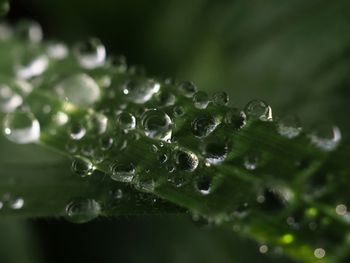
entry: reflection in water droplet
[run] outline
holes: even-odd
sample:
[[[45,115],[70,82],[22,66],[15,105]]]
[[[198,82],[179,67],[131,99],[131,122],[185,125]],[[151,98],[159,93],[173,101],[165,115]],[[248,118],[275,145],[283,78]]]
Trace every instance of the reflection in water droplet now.
[[[244,111],[248,117],[254,119],[258,119],[262,121],[272,121],[272,110],[270,106],[265,102],[260,100],[251,100],[246,106]]]
[[[100,99],[100,89],[96,81],[86,74],[84,73],[78,73],[67,78],[62,81],[53,88],[62,99],[67,99],[71,103],[76,105],[85,107],[90,106],[95,103]]]
[[[127,99],[132,102],[138,104],[142,104],[150,100],[154,94],[158,92],[160,88],[160,84],[152,80],[144,79],[134,79],[126,82],[123,88],[123,92]]]
[[[0,84],[0,111],[5,112],[5,113],[12,112],[23,103],[23,99],[22,98],[19,94],[13,92],[13,91],[9,86],[4,84]]]
[[[79,199],[74,201],[73,201],[68,204],[65,209],[66,213],[66,219],[71,222],[76,223],[85,223],[91,221],[99,216],[101,212],[101,207],[99,203],[92,199]]]
[[[174,94],[168,91],[161,91],[157,97],[157,98],[159,102],[160,107],[162,107],[171,106],[175,104],[176,100],[176,98]]]
[[[19,110],[8,114],[4,119],[3,127],[5,136],[11,141],[16,143],[23,144],[35,142],[39,139],[40,135],[40,125],[38,121],[31,112],[21,111],[23,110]]]
[[[115,164],[111,165],[110,169],[111,171],[111,179],[122,182],[131,182],[133,179],[135,175],[136,170],[134,165],[131,163],[122,163],[116,162]]]
[[[222,162],[226,159],[228,152],[228,147],[227,143],[223,141],[218,138],[216,138],[204,144],[203,153],[205,157],[207,162],[210,164],[216,165]]]
[[[77,60],[81,67],[88,69],[92,69],[101,66],[105,63],[106,55],[106,51],[105,47],[98,38],[91,38],[86,41],[86,42],[77,43],[73,50],[75,56],[76,56]]]
[[[198,91],[200,92],[195,93],[193,97],[194,106],[199,109],[206,109],[209,103],[209,97],[207,93],[202,91]]]
[[[215,130],[218,124],[219,124],[218,121],[212,116],[208,115],[206,116],[201,116],[196,118],[192,123],[192,131],[195,136],[201,138],[206,137]]]
[[[150,137],[151,138],[157,138],[166,141],[170,139],[172,134],[171,125],[172,127],[172,122],[169,116],[164,112],[160,110],[154,109],[150,109],[152,110],[148,110],[142,114],[141,119],[141,124],[144,130],[146,136]]]
[[[84,157],[80,156],[75,156],[72,162],[72,168],[73,172],[82,177],[84,177],[88,176],[92,174],[94,170],[94,167],[90,160]]]

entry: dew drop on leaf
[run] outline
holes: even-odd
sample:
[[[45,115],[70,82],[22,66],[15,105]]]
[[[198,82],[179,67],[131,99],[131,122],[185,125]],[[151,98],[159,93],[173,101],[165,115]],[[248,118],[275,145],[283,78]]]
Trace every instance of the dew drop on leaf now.
[[[158,102],[161,107],[171,106],[175,104],[176,100],[176,98],[174,94],[168,91],[161,91],[157,97]]]
[[[72,171],[81,177],[85,177],[91,175],[95,169],[92,163],[89,159],[82,156],[75,156],[72,162]]]
[[[47,47],[47,52],[48,56],[52,59],[59,60],[65,59],[68,55],[69,51],[68,52],[68,48],[65,44],[58,42],[51,42],[53,43],[49,43]]]
[[[74,140],[78,140],[82,139],[85,135],[86,133],[86,129],[79,123],[75,123],[74,125],[73,123],[69,129],[69,133],[70,137]]]
[[[9,114],[8,113],[4,119],[3,128],[6,138],[13,142],[20,144],[23,144],[35,142],[39,139],[40,135],[40,126],[39,122],[32,113],[27,111],[21,110],[17,110]]]
[[[205,143],[203,149],[203,153],[208,163],[216,165],[222,162],[226,159],[228,152],[228,146],[226,142],[217,138],[215,138]]]
[[[0,84],[0,111],[6,113],[12,112],[23,103],[23,100],[21,96],[13,91],[8,85],[4,84]]]
[[[180,170],[191,172],[195,170],[198,166],[199,162],[198,158],[194,153],[187,151],[181,150],[177,150],[175,154],[175,159],[176,167]]]
[[[8,201],[9,203],[10,208],[14,210],[19,210],[23,208],[24,204],[24,199],[19,197],[17,198],[12,198]]]
[[[291,139],[296,137],[301,133],[302,129],[300,122],[298,118],[294,116],[288,116],[283,118],[277,122],[277,130],[279,134],[287,138]]]
[[[210,115],[206,115],[208,116],[200,116],[193,120],[192,125],[191,123],[192,129],[192,133],[197,137],[201,138],[206,137],[213,132],[216,128],[218,124],[218,121],[212,116]]]
[[[73,49],[74,54],[77,60],[81,67],[88,69],[93,69],[97,67],[101,66],[105,63],[106,57],[106,51],[105,47],[99,39],[95,38],[91,38],[84,42],[77,43]]]
[[[34,48],[29,48],[25,50],[26,51],[19,52],[17,60],[14,67],[17,77],[21,79],[30,79],[34,77],[40,76],[42,74],[48,69],[49,63],[49,59],[47,55],[42,53],[38,50]]]
[[[210,101],[209,102],[209,97],[207,93],[202,91],[201,91],[194,93],[193,100],[194,106],[198,109],[206,109]]]
[[[192,98],[197,91],[197,87],[192,82],[188,81],[183,81],[178,84],[177,87],[181,94],[188,98]]]
[[[196,190],[203,195],[207,195],[211,193],[212,185],[212,181],[211,177],[207,176],[199,176],[197,177],[196,177],[194,182]]]
[[[133,179],[135,175],[136,171],[135,166],[131,163],[123,163],[117,162],[113,164],[112,164],[110,168],[111,174],[111,179],[121,182],[131,182]]]
[[[272,110],[270,106],[265,102],[260,100],[252,100],[246,105],[244,110],[248,118],[257,119],[261,120],[262,121],[272,121]]]
[[[135,129],[136,125],[136,120],[135,116],[130,113],[126,112],[121,112],[117,117],[117,122],[120,128],[127,131]]]
[[[112,146],[114,141],[113,138],[108,135],[105,135],[101,137],[100,136],[99,143],[101,150],[105,151],[109,150]]]
[[[214,93],[212,98],[214,103],[217,105],[223,106],[228,105],[229,101],[229,97],[227,93],[225,92],[217,92],[215,93]]]
[[[152,98],[154,94],[158,92],[160,88],[160,84],[152,80],[144,79],[134,79],[126,82],[123,87],[123,92],[127,99],[131,102],[138,104],[142,104],[148,101]]]
[[[342,138],[341,132],[339,128],[337,126],[333,126],[325,124],[319,125],[314,127],[313,131],[309,134],[309,138],[310,138],[312,144],[321,149],[327,151],[331,151],[335,149],[339,144]]]
[[[236,108],[231,108],[226,114],[225,119],[225,123],[231,127],[234,129],[232,130],[239,130],[243,128],[246,124],[246,114],[242,111]]]
[[[67,205],[65,209],[66,215],[66,219],[71,222],[74,223],[86,223],[90,221],[91,221],[99,216],[101,212],[101,207],[99,203],[92,199],[79,199],[71,202]]]
[[[166,141],[170,139],[172,134],[172,122],[169,116],[164,112],[160,110],[154,109],[150,109],[152,110],[148,110],[142,114],[141,119],[141,123],[143,130],[144,128],[145,135],[151,138],[157,138]]]
[[[80,73],[70,76],[63,80],[54,87],[54,89],[59,96],[63,99],[67,99],[71,103],[76,105],[85,107],[90,106],[97,102],[100,98],[100,89],[98,85],[94,79],[84,73]]]

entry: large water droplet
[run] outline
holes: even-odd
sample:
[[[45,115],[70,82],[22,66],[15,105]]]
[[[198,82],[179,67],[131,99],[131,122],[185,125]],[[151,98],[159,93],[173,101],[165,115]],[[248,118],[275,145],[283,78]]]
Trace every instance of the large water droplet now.
[[[128,100],[137,104],[142,104],[150,100],[154,94],[158,92],[160,88],[160,84],[152,80],[144,79],[134,79],[126,82],[123,88],[123,92]]]
[[[94,167],[91,161],[88,159],[84,157],[80,156],[75,156],[72,162],[72,170],[78,175],[82,177],[84,177],[88,176],[92,174],[94,170]]]
[[[238,130],[242,128],[246,125],[246,114],[242,111],[236,108],[232,108],[234,109],[229,110],[226,115],[225,118],[225,122],[231,127],[235,130]]]
[[[68,99],[68,101],[76,105],[85,107],[90,106],[96,102],[100,99],[100,89],[96,81],[89,76],[83,73],[78,73],[67,78],[62,81],[54,87],[55,90],[59,96],[63,99]]]
[[[226,159],[228,152],[228,147],[227,143],[217,138],[215,139],[214,139],[209,142],[205,143],[203,151],[207,162],[214,165],[218,164],[222,162]]]
[[[339,144],[342,138],[340,129],[336,126],[328,126],[327,124],[323,124],[316,127],[314,127],[314,129],[309,135],[310,138],[312,143],[317,147],[323,150],[327,151],[331,151],[335,149]]]
[[[265,102],[260,100],[252,100],[246,105],[245,110],[244,110],[248,117],[254,119],[258,119],[264,121],[272,121],[272,110],[270,106]]]
[[[135,175],[136,170],[134,165],[131,163],[124,163],[116,162],[115,164],[111,165],[110,169],[111,171],[111,179],[122,182],[131,182],[133,179]]]
[[[99,203],[92,199],[79,199],[71,202],[67,205],[65,209],[66,213],[66,217],[68,221],[75,223],[85,223],[91,221],[99,216],[101,212],[101,207]]]
[[[147,136],[151,138],[157,138],[166,141],[170,139],[172,132],[171,128],[172,124],[170,117],[164,112],[160,110],[154,109],[150,109],[152,110],[148,110],[142,114],[141,119],[141,124],[143,128],[146,135]]]
[[[81,67],[88,69],[92,69],[101,66],[105,63],[106,55],[106,51],[105,47],[98,38],[91,38],[85,42],[83,42],[76,44],[73,51],[77,59],[77,60]]]
[[[218,124],[218,121],[213,116],[209,115],[204,116],[204,115],[196,118],[192,123],[192,131],[194,135],[201,138],[206,137],[213,132],[216,128]]]
[[[296,137],[301,133],[302,129],[300,123],[300,122],[297,117],[293,116],[290,116],[280,119],[277,124],[277,129],[280,135],[281,134],[283,136],[291,139]]]
[[[175,162],[178,169],[181,170],[191,172],[195,170],[198,166],[199,162],[198,158],[194,153],[187,151],[181,150],[177,150],[175,154]]]
[[[13,91],[9,86],[4,84],[0,84],[0,110],[5,113],[12,112],[23,103],[23,100],[21,96]]]
[[[16,143],[23,144],[35,142],[39,139],[40,135],[40,126],[39,122],[31,112],[20,110],[18,110],[8,114],[4,119],[4,133],[7,138],[11,141]]]

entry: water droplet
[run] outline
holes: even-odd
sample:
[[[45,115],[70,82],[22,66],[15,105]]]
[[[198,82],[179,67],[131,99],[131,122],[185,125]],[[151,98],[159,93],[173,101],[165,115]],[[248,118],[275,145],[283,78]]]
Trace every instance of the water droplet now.
[[[150,100],[154,94],[158,92],[160,88],[160,84],[152,80],[142,79],[134,79],[126,82],[123,88],[123,92],[127,99],[132,102],[138,104],[142,104]]]
[[[314,127],[314,130],[309,134],[312,144],[321,149],[327,151],[331,151],[335,149],[339,144],[342,138],[341,132],[339,128],[336,126],[329,126],[326,124],[321,125],[321,124],[318,126]]]
[[[214,131],[218,125],[218,122],[213,116],[209,115],[204,115],[196,118],[192,123],[192,131],[195,136],[201,138],[206,137]]]
[[[229,97],[227,93],[225,92],[217,92],[213,94],[213,102],[217,105],[223,106],[228,105],[229,101]]]
[[[192,98],[195,93],[197,92],[197,87],[192,82],[188,81],[183,81],[177,85],[177,87],[181,93],[183,95],[188,98]]]
[[[135,116],[129,113],[125,112],[121,112],[117,117],[117,122],[122,129],[127,130],[131,130],[135,129],[136,125],[136,120]]]
[[[73,171],[73,172],[82,177],[84,177],[88,176],[92,174],[94,170],[94,167],[91,161],[88,159],[84,157],[80,156],[75,156],[72,162],[72,166],[71,167]]]
[[[105,63],[106,55],[106,51],[105,47],[98,38],[91,38],[86,41],[86,42],[77,43],[73,50],[75,56],[76,56],[77,60],[81,67],[88,69],[93,69],[97,67],[101,66]]]
[[[198,91],[200,92],[196,92],[193,97],[194,106],[198,109],[206,109],[209,103],[209,97],[207,93],[202,91]]]
[[[326,253],[326,251],[322,248],[318,248],[314,250],[314,255],[317,259],[321,259],[325,257]]]
[[[266,254],[267,253],[269,249],[267,245],[261,245],[259,248],[259,252],[262,254]]]
[[[111,165],[110,171],[111,169],[111,179],[122,182],[131,182],[133,179],[135,175],[136,170],[134,165],[131,163],[124,163],[116,162],[115,164]]]
[[[123,198],[123,193],[122,189],[115,189],[117,190],[112,190],[110,191],[110,195],[111,195],[113,199],[117,199],[119,200]]]
[[[222,162],[226,159],[228,152],[228,146],[226,142],[221,140],[217,138],[215,138],[210,141],[205,143],[203,151],[203,153],[208,163],[216,165]]]
[[[72,142],[69,141],[65,146],[65,148],[69,153],[73,153],[77,152],[78,148],[76,144]]]
[[[15,210],[19,210],[23,208],[24,204],[24,199],[22,198],[14,198],[10,200],[9,201],[9,205],[11,209]]]
[[[335,210],[337,215],[343,216],[347,214],[347,206],[343,204],[338,204],[340,205],[337,205]]]
[[[109,135],[105,135],[105,136],[100,137],[99,142],[101,149],[101,150],[105,151],[110,149],[112,147],[114,140]]]
[[[26,40],[33,43],[38,43],[42,41],[43,35],[42,29],[40,25],[36,22],[31,20],[22,20],[17,23],[15,28],[16,36],[21,39]]]
[[[172,130],[171,131],[172,122],[169,116],[164,112],[160,110],[154,109],[150,109],[152,110],[148,110],[142,114],[141,119],[141,124],[143,128],[146,135],[147,136],[151,138],[157,138],[166,141],[170,139],[171,138]]]
[[[177,150],[177,151],[175,154],[175,162],[178,169],[185,171],[191,172],[195,170],[198,166],[199,162],[198,158],[194,153],[187,151],[181,150]]]
[[[35,142],[39,139],[40,135],[40,126],[39,122],[32,113],[26,111],[18,110],[8,114],[4,119],[4,125],[3,123],[5,137],[11,141],[16,143],[23,144]]]
[[[23,101],[22,97],[18,94],[14,92],[13,91],[9,86],[4,84],[0,84],[0,110],[3,112],[7,113],[12,112],[18,107],[22,105]]]
[[[68,222],[69,221],[75,223],[85,223],[91,221],[99,216],[101,212],[101,207],[99,203],[92,199],[80,199],[73,201],[68,204],[65,209]]]
[[[277,125],[277,129],[280,135],[281,135],[290,139],[297,137],[301,132],[302,130],[299,119],[297,117],[293,116],[288,116],[278,121]]]
[[[153,192],[156,186],[156,182],[155,181],[150,175],[151,174],[145,174],[137,176],[137,178],[138,179],[134,180],[134,185],[138,190],[146,192]]]
[[[212,178],[208,176],[200,176],[195,179],[195,186],[196,190],[200,192],[203,195],[207,195],[211,193],[212,185]]]
[[[68,49],[66,45],[62,43],[57,42],[53,42],[48,44],[47,49],[48,56],[52,59],[61,60],[67,57],[68,55]]]
[[[244,166],[247,170],[251,170],[251,171],[256,169],[259,165],[259,156],[256,154],[251,154],[247,156],[244,159]]]
[[[61,126],[65,124],[69,121],[69,118],[67,114],[63,112],[59,112],[61,111],[58,112],[52,116],[53,121],[59,126]]]
[[[101,134],[105,133],[107,129],[108,123],[108,118],[104,114],[96,112],[93,113],[89,115],[88,116],[88,126],[89,130],[93,131],[94,133]]]
[[[233,108],[226,113],[225,119],[225,123],[227,124],[235,130],[239,130],[243,128],[246,124],[246,114],[242,111],[236,108]]]
[[[157,97],[158,101],[159,101],[159,105],[162,107],[171,106],[175,104],[176,100],[176,98],[174,94],[168,91],[161,91]]]
[[[23,79],[29,79],[33,77],[39,76],[44,73],[47,69],[49,65],[49,59],[46,54],[41,53],[41,51],[34,48],[26,48],[24,53],[24,51],[19,52],[19,55],[15,64],[15,71],[18,78]]]
[[[66,99],[70,102],[76,105],[85,107],[90,106],[97,102],[100,98],[100,89],[96,81],[86,74],[84,73],[78,73],[67,78],[57,84],[54,88],[57,93],[62,99]]]
[[[175,117],[182,117],[185,113],[185,111],[183,107],[181,106],[175,106],[173,109],[173,113]]]
[[[251,100],[246,106],[244,111],[248,117],[254,119],[258,119],[262,121],[272,121],[272,110],[270,106],[265,102],[260,100]]]
[[[118,56],[112,56],[108,58],[108,62],[107,62],[109,66],[110,66],[119,73],[121,73],[126,72],[127,68],[127,64],[125,56],[120,55]]]
[[[81,124],[77,123],[70,126],[69,133],[70,137],[74,140],[78,140],[82,139],[85,135],[86,134],[86,130]]]

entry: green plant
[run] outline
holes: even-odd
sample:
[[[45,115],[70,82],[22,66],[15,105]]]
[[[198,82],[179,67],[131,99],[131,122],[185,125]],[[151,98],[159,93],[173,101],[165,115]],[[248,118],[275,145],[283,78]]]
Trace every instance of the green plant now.
[[[11,29],[5,26],[1,44],[2,58],[0,65],[3,70],[1,78],[2,110],[7,113],[4,117],[4,133],[10,140],[20,143],[36,142],[72,158],[72,166],[77,175],[73,176],[66,171],[67,164],[45,167],[46,173],[38,173],[42,166],[4,167],[8,175],[1,187],[4,194],[9,188],[8,178],[18,177],[18,170],[23,169],[23,177],[15,189],[24,196],[8,200],[13,208],[7,214],[30,216],[65,216],[72,221],[85,222],[99,215],[111,216],[120,214],[178,212],[188,210],[197,218],[239,232],[264,244],[280,246],[293,257],[309,262],[347,262],[347,213],[344,204],[348,201],[346,187],[348,170],[345,165],[348,150],[345,144],[339,144],[340,136],[337,128],[331,128],[328,134],[302,132],[296,120],[272,121],[271,108],[263,101],[251,101],[243,111],[230,107],[226,93],[217,93],[211,98],[196,89],[193,83],[151,79],[135,67],[127,67],[122,56],[104,61],[104,48],[95,38],[71,50],[61,43],[40,43],[40,30],[35,24],[21,24],[19,33],[11,37]],[[154,195],[167,201],[154,201]],[[121,199],[121,193],[130,197]],[[36,28],[34,35],[27,33]],[[34,184],[33,179],[41,183]]]

